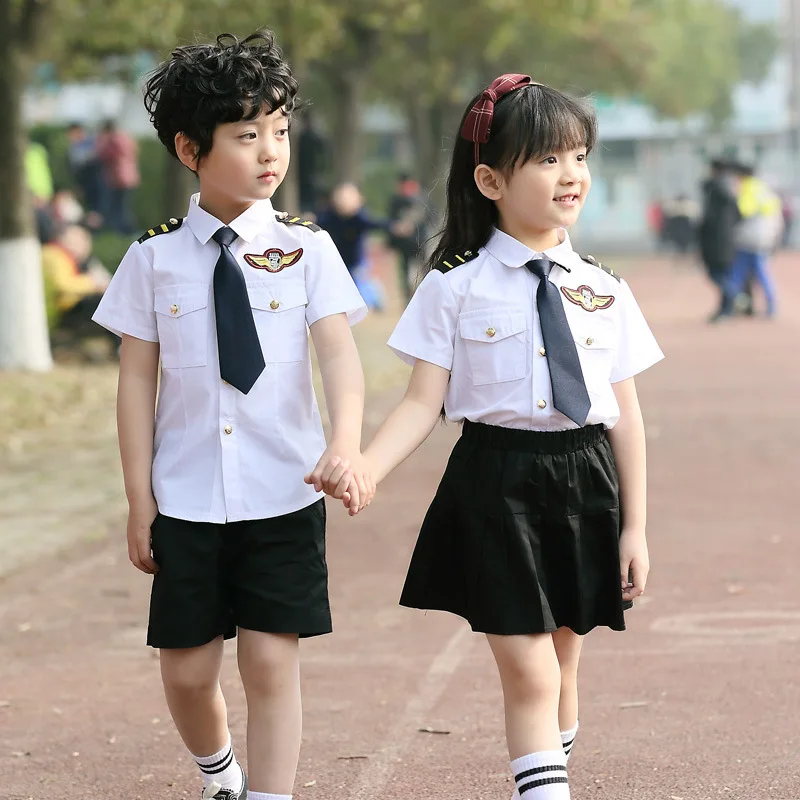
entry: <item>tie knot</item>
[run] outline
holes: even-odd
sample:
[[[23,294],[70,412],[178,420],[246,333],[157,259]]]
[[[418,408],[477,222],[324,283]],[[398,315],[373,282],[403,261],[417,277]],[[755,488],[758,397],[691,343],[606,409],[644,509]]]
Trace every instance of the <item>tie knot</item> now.
[[[553,267],[553,262],[548,259],[534,259],[526,263],[525,267],[542,280],[547,279]]]
[[[222,246],[229,247],[238,236],[230,227],[223,226],[214,233],[212,237],[216,242]]]

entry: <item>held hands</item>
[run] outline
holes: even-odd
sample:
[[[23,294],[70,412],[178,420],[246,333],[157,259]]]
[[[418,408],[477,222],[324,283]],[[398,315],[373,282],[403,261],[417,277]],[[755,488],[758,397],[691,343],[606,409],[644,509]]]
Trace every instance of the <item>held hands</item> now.
[[[305,482],[314,486],[317,491],[322,491],[334,498],[342,500],[350,515],[354,516],[370,503],[376,491],[376,486],[365,458],[358,451],[350,452],[350,448],[344,447],[334,441],[326,450],[311,473],[304,478]]]
[[[151,527],[158,511],[155,499],[151,496],[129,504],[129,512],[127,524],[127,532],[128,552],[131,563],[138,569],[147,574],[154,574],[159,571],[157,564],[153,561],[151,553]]]
[[[650,565],[646,538],[644,530],[636,529],[623,529],[619,542],[620,554],[620,572],[623,601],[630,601],[644,593]],[[629,574],[632,578],[632,582],[629,581]]]

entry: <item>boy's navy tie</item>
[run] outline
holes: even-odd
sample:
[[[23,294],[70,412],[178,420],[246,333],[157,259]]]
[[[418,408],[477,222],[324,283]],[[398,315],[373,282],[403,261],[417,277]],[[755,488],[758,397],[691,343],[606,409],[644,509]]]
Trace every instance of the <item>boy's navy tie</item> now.
[[[585,424],[591,405],[577,350],[564,309],[559,289],[548,279],[554,263],[547,259],[535,259],[526,263],[526,267],[540,279],[537,290],[536,299],[551,381],[554,407],[581,427]]]
[[[222,379],[244,393],[248,393],[266,367],[254,320],[244,277],[229,247],[238,236],[231,228],[224,226],[215,232],[212,238],[220,245],[221,251],[215,267],[213,279],[220,372]]]

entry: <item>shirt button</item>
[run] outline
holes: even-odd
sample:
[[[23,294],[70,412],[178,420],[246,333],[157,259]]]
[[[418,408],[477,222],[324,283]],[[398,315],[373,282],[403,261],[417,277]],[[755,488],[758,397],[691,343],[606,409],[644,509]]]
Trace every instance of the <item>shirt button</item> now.
[[[179,311],[179,306],[176,304],[172,304],[170,308],[170,312],[174,315],[176,315]]]
[[[546,351],[545,347],[540,347],[538,351],[538,352],[540,356],[544,356],[546,355]]]
[[[280,304],[277,300],[272,300],[270,303],[270,307],[272,310],[276,310],[279,308]]]
[[[233,429],[231,425],[226,425],[224,428],[224,432],[229,435],[232,433]]]
[[[544,399],[540,399],[537,404],[540,409],[542,409],[546,408],[547,404],[545,400]]]
[[[486,331],[486,335],[491,338],[495,336],[496,334],[496,329],[492,327],[488,327]]]
[[[586,345],[589,346],[590,346],[594,343],[594,339],[591,337],[587,337],[586,341]]]

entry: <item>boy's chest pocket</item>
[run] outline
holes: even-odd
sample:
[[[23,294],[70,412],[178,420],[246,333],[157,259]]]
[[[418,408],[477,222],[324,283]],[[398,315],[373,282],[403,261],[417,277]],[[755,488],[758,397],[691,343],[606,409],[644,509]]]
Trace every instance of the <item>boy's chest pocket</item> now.
[[[524,309],[489,309],[464,312],[459,315],[459,333],[464,345],[469,363],[474,386],[519,380],[527,376],[529,369],[529,354],[527,314]]]
[[[266,363],[288,363],[304,361],[308,352],[308,329],[306,323],[306,306],[308,301],[305,286],[300,284],[276,285],[266,286],[248,286],[251,307],[259,338]]]
[[[209,333],[209,302],[210,286],[206,284],[188,284],[184,285],[155,287],[154,308],[156,315],[162,367],[166,369],[174,369],[205,366],[207,362]]]

